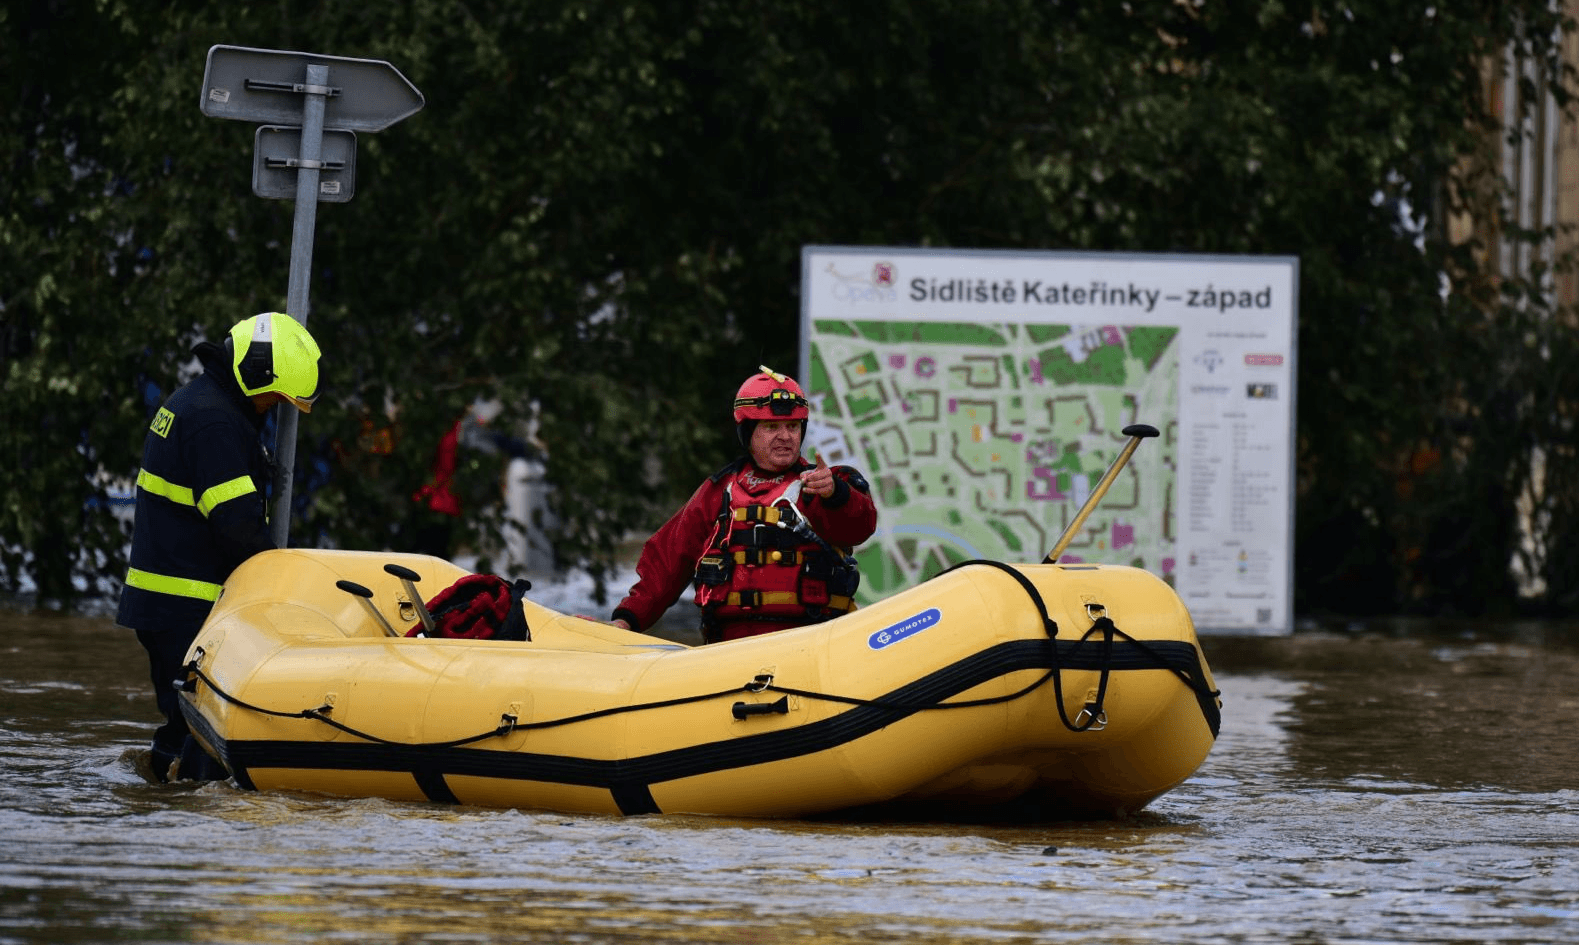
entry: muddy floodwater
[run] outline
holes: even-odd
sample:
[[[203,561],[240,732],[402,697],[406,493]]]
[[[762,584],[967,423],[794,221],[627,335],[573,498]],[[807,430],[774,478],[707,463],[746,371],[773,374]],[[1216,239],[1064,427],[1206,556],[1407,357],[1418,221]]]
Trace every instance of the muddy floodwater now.
[[[133,766],[156,721],[142,650],[107,618],[10,610],[0,644],[0,943],[765,943],[1151,942],[1174,943],[1579,942],[1579,633],[1570,627],[1418,624],[1272,638],[1207,637],[1203,643],[1223,694],[1222,737],[1196,775],[1141,814],[1120,822],[986,823],[775,822],[664,815],[624,818],[244,792],[225,782],[201,786],[147,784]]]

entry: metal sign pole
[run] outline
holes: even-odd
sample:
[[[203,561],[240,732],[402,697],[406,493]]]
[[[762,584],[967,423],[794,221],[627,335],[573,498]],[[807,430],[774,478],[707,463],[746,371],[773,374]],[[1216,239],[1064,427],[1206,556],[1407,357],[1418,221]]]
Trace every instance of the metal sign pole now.
[[[328,89],[328,66],[321,64],[307,64],[304,93],[300,148],[289,275],[287,313],[305,326],[310,312],[309,296],[318,194],[325,106]],[[293,407],[282,404],[276,406],[275,494],[271,530],[276,547],[287,547],[291,511],[299,412]]]
[[[355,131],[378,132],[419,111],[425,104],[422,94],[388,62],[299,52],[216,45],[210,48],[204,76],[201,111],[211,117],[266,123],[256,133],[253,190],[260,197],[295,200],[286,313],[305,326],[309,315],[309,294],[317,204],[321,200],[345,202],[354,188]],[[276,462],[271,534],[277,547],[288,547],[299,412],[283,405],[276,408]],[[293,190],[282,174],[297,173]],[[330,68],[334,69],[337,86],[329,86]],[[300,120],[299,145],[291,143]]]

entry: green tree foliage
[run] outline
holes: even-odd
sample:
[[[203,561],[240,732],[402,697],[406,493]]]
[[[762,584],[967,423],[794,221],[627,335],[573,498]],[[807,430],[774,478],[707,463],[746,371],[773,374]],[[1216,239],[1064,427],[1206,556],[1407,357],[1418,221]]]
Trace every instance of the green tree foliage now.
[[[141,5],[125,0],[38,0],[0,8],[6,171],[0,178],[0,347],[6,462],[0,465],[0,581],[30,574],[44,597],[71,597],[73,576],[119,577],[125,536],[102,507],[104,477],[134,476],[149,412],[189,371],[189,346],[252,312],[284,307],[293,207],[250,194],[253,126],[205,118],[198,110],[204,55],[216,43],[389,60],[425,93],[426,110],[379,135],[359,135],[355,200],[319,206],[309,326],[326,350],[325,398],[301,425],[296,542],[395,548],[439,437],[477,396],[500,398],[507,428],[536,408],[567,559],[606,567],[622,537],[652,526],[734,449],[726,408],[735,387],[759,363],[796,364],[800,248],[804,243],[1293,254],[1301,257],[1298,607],[1346,612],[1457,607],[1511,597],[1512,507],[1534,448],[1571,483],[1574,458],[1561,447],[1573,383],[1556,370],[1571,348],[1532,280],[1495,281],[1482,247],[1447,240],[1450,212],[1496,219],[1484,163],[1491,132],[1479,71],[1512,42],[1546,65],[1557,90],[1566,88],[1550,44],[1561,18],[1534,0],[1427,7],[1398,0],[1331,5],[946,0],[852,5],[813,0],[310,3]],[[1553,537],[1579,514],[1566,485],[1542,495]],[[1544,567],[1566,567],[1579,553],[1554,537]]]

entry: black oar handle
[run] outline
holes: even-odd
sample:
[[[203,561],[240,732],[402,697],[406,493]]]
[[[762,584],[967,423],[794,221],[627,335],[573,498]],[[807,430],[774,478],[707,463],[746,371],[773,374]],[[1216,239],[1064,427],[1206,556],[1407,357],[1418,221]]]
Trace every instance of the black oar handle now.
[[[373,595],[372,591],[366,587],[357,583],[347,580],[337,580],[336,587],[341,590],[359,597],[366,599],[371,599]]]
[[[435,623],[416,589],[415,584],[421,580],[420,576],[413,570],[394,563],[385,563],[384,571],[400,580],[423,626],[423,636],[433,636],[436,629]]]
[[[336,587],[360,599],[361,604],[367,612],[382,628],[388,637],[400,637],[400,635],[372,602],[373,592],[365,586],[345,579],[336,580]]]
[[[385,572],[402,580],[410,581],[418,584],[421,580],[420,576],[412,570],[396,564],[388,563],[383,566]]]

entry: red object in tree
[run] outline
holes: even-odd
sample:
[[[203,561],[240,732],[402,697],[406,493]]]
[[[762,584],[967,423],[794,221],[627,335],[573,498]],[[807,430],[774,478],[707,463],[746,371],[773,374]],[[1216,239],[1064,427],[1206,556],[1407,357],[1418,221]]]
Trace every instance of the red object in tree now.
[[[459,437],[462,421],[458,420],[439,441],[432,467],[432,480],[416,491],[412,497],[414,501],[426,504],[431,510],[443,514],[458,517],[461,513],[460,501],[451,488],[454,480],[458,462]]]

